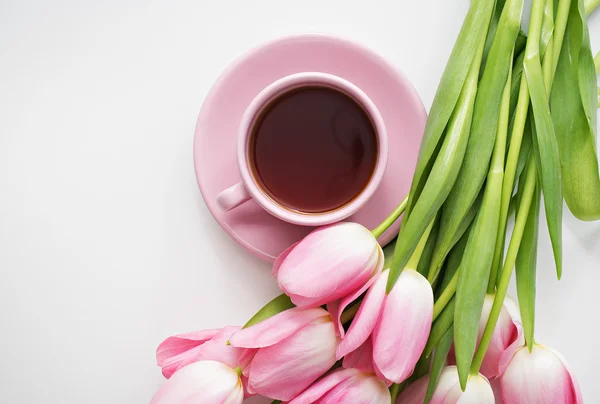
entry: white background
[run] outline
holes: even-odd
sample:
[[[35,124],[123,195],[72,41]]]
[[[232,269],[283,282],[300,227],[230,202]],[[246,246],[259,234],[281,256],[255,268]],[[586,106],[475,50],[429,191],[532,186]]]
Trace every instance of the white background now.
[[[212,83],[232,60],[251,47],[284,34],[316,31],[341,35],[367,45],[386,56],[410,77],[428,108],[468,6],[468,1],[321,1],[215,1],[0,1],[0,359],[0,403],[147,403],[163,380],[153,354],[158,343],[171,334],[243,322],[278,292],[267,264],[249,255],[220,229],[205,207],[195,181],[192,158],[193,131],[200,106]],[[587,403],[600,402],[597,363],[600,359],[596,335],[600,270],[600,223],[579,223],[565,210],[564,227],[564,277],[557,283],[545,228],[540,233],[537,339],[565,354],[578,377]],[[594,49],[600,48],[600,18],[590,19]]]

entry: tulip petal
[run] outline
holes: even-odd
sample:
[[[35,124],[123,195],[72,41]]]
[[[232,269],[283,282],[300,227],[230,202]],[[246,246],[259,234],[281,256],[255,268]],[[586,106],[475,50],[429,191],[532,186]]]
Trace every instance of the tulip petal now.
[[[333,318],[338,320],[333,324],[336,325],[336,331],[343,339],[345,331],[341,322],[341,316],[346,307],[357,299],[374,284],[377,278],[373,277],[360,288],[353,293],[339,300],[337,304],[335,302],[328,304],[328,310]]]
[[[397,402],[399,404],[423,404],[425,399],[427,387],[429,382],[430,377],[429,373],[410,384],[399,396]]]
[[[516,404],[555,403],[568,404],[582,403],[581,393],[571,374],[564,365],[563,359],[552,351],[538,345],[534,345],[531,354],[525,346],[517,351],[501,377],[501,392],[504,403]]]
[[[515,302],[506,296],[502,309],[487,350],[480,371],[486,378],[491,379],[498,377],[501,374],[505,367],[503,358],[510,358],[518,348],[524,344],[523,328],[521,324],[519,314],[513,318]],[[494,299],[494,295],[487,295],[484,301],[482,313],[480,318],[479,331],[477,346],[478,346],[489,318]]]
[[[319,228],[308,235],[288,254],[279,267],[277,278],[280,288],[291,297],[293,303],[301,307],[315,307],[341,298],[353,292],[360,287],[376,274],[383,256],[381,248],[369,230],[359,224],[350,222],[344,222]]]
[[[230,394],[227,398],[225,398],[222,404],[235,404],[242,403],[245,397],[244,391],[243,388],[235,388]]]
[[[208,330],[203,330],[172,336],[164,340],[158,347],[156,353],[157,364],[162,367],[170,358],[174,357],[202,344],[211,339],[221,330],[219,329],[212,329]]]
[[[338,321],[334,321],[334,326],[336,330],[336,335],[343,337],[345,331],[341,322],[341,318],[342,310],[340,310],[341,300],[336,300],[326,304],[327,311],[330,313],[331,318]]]
[[[238,375],[233,369],[219,362],[213,361],[199,361],[191,364],[181,369],[162,385],[152,400],[150,404],[171,404],[175,403],[188,404],[212,404],[226,402],[230,404],[238,404],[243,402],[243,387]]]
[[[458,372],[456,366],[448,366],[443,369],[434,392],[430,400],[429,404],[445,404],[445,399],[450,390],[459,384]],[[408,388],[401,393],[397,402],[399,404],[423,404],[426,394],[429,381],[430,375],[427,375],[410,384]]]
[[[372,375],[368,375],[363,373],[359,373],[343,381],[324,395],[318,402],[320,404],[338,404],[342,403],[363,404],[389,404],[391,400],[390,392],[385,384]]]
[[[321,317],[331,318],[326,310],[319,308],[306,309],[295,307],[277,314],[257,324],[239,331],[232,335],[230,342],[233,346],[245,348],[264,348],[275,344],[290,336],[311,322]]]
[[[508,341],[503,344],[508,344],[501,354],[498,361],[497,372],[495,376],[491,376],[488,378],[498,377],[504,372],[510,361],[514,355],[525,343],[523,325],[519,322],[513,321],[511,328],[511,334],[509,338],[508,336]],[[487,377],[488,377],[483,371],[482,373]]]
[[[289,404],[300,404],[313,403],[318,400],[330,390],[348,378],[359,373],[359,371],[355,369],[341,369],[331,373],[315,383],[299,395],[290,401]]]
[[[277,277],[279,270],[280,267],[283,262],[294,248],[300,243],[296,242],[282,252],[276,259],[273,264],[272,271],[272,276]]]
[[[365,373],[374,373],[375,371],[373,364],[373,358],[372,354],[373,350],[372,343],[372,339],[368,338],[359,348],[355,350],[344,356],[343,363],[343,368],[354,368],[359,370]]]
[[[258,350],[250,366],[249,373],[249,385],[257,394],[284,401],[290,400],[305,389],[326,372],[335,364],[335,351],[339,339],[336,335],[333,323],[329,321],[323,322],[315,321],[316,323],[308,325],[277,344]]]
[[[247,377],[249,372],[249,367],[258,349],[243,349],[243,352],[239,359],[239,365],[242,369],[242,372],[243,376]]]
[[[502,403],[501,394],[500,380],[501,379],[497,378],[494,380],[490,380],[490,384],[494,394],[496,404],[497,403]]]
[[[490,381],[502,374],[515,352],[525,343],[523,327],[520,318],[520,314],[516,302],[508,296],[506,296],[497,323],[480,369],[480,373],[484,375]],[[483,306],[479,324],[479,332],[477,342],[478,347],[487,323],[494,299],[494,295],[486,295]],[[456,364],[453,348],[451,350],[448,356],[448,364],[452,365]]]
[[[433,311],[433,293],[430,285],[426,278],[414,270],[406,269],[401,274],[394,287],[385,299],[382,311],[373,331],[373,354],[375,367],[389,380],[399,384],[411,375],[427,341],[431,327]]]
[[[507,295],[504,300],[503,305],[504,307],[508,312],[510,316],[513,320],[517,322],[522,323],[522,321],[520,313],[520,309],[517,302],[512,298],[508,295]]]
[[[481,375],[477,376],[470,376],[464,393],[461,389],[460,384],[456,384],[447,394],[444,403],[469,404],[495,404],[495,400],[494,393],[490,384],[484,376]]]
[[[571,382],[571,386],[573,391],[572,393],[573,397],[573,402],[577,404],[583,404],[583,399],[581,391],[578,382],[570,368],[570,366],[564,357],[560,353],[549,347],[544,347],[556,355],[560,359],[568,374]]]
[[[157,352],[158,365],[162,367],[162,372],[165,378],[170,378],[174,372],[191,363],[203,360],[214,360],[225,364],[232,368],[238,367],[243,350],[226,344],[227,341],[234,332],[238,331],[240,327],[229,326],[217,331],[210,339],[206,340],[205,337],[212,334],[214,330],[202,331],[179,335],[169,338],[159,345]],[[192,346],[195,342],[198,346]],[[193,339],[198,337],[198,341]]]
[[[380,314],[385,297],[385,293],[389,270],[384,270],[377,278],[376,282],[371,286],[361,304],[359,309],[352,322],[345,336],[337,349],[336,356],[339,359],[356,349],[365,342],[374,329]]]

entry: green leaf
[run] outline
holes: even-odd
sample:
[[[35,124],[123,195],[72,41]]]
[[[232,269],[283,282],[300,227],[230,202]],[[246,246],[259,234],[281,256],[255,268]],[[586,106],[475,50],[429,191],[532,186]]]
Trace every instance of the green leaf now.
[[[386,246],[382,247],[382,248],[384,255],[384,268],[389,268],[391,264],[391,262],[393,258],[397,237],[396,237],[390,241]]]
[[[406,213],[409,213],[419,196],[428,174],[427,167],[432,165],[430,161],[434,157],[444,131],[459,99],[461,93],[481,38],[487,30],[495,1],[491,0],[482,0],[471,4],[456,41],[437,89],[429,114],[421,145],[411,188],[409,201]],[[404,214],[406,219],[409,214]]]
[[[525,33],[521,30],[520,30],[516,40],[515,43],[515,48],[514,52],[516,56],[520,55],[525,48],[527,40],[527,37]]]
[[[424,351],[426,356],[429,357],[434,349],[448,329],[450,329],[453,323],[455,307],[455,298],[453,297],[448,303],[436,320],[434,321],[426,347]],[[446,288],[457,271],[462,259],[463,254],[467,243],[472,226],[470,226],[466,232],[456,244],[450,252],[444,266],[444,274],[436,295],[437,300],[442,291]]]
[[[582,2],[574,0],[571,5],[564,41],[558,63],[551,94],[551,108],[562,168],[562,176],[563,196],[571,212],[581,220],[600,220],[600,182],[596,142],[597,79],[592,55],[586,18]]]
[[[445,265],[445,269],[441,284],[440,285],[440,289],[445,289],[451,280],[458,271],[465,251],[470,234],[473,228],[473,224],[470,224],[467,229],[459,240],[452,249],[448,255]]]
[[[451,192],[446,200],[442,209],[442,222],[436,248],[443,252],[448,250],[465,216],[478,195],[481,189],[487,173],[498,127],[500,106],[505,86],[513,61],[513,51],[517,35],[520,29],[520,21],[523,5],[523,0],[510,0],[506,2],[490,52],[477,94],[470,136],[462,167]]]
[[[500,192],[502,181],[502,175],[495,175],[489,177],[481,209],[476,218],[460,265],[458,282],[456,294],[456,307],[454,321],[455,349],[457,365],[462,388],[466,388],[466,383],[477,341],[479,322],[486,292],[495,245],[500,205]]]
[[[529,154],[532,148],[531,118],[529,113],[525,126],[519,155],[515,174],[515,178],[518,178],[523,172],[526,166]]]
[[[428,374],[430,369],[431,362],[430,358],[429,358],[422,354],[415,366],[413,373],[407,380],[408,383],[411,383],[415,381]]]
[[[425,277],[427,277],[428,272],[432,257],[434,247],[436,242],[437,236],[439,229],[439,216],[438,214],[434,220],[434,224],[428,238],[422,253],[421,257],[417,266],[417,272],[418,272]]]
[[[484,192],[482,190],[475,201],[471,206],[459,226],[450,244],[438,245],[438,240],[436,237],[436,244],[434,249],[429,267],[428,276],[428,280],[432,283],[436,280],[446,257],[459,240],[461,239],[473,221],[480,208]],[[442,231],[438,230],[438,234]]]
[[[449,329],[452,329],[454,318],[454,314],[456,306],[456,297],[453,297],[443,310],[436,320],[433,322],[428,341],[425,347],[424,352],[427,357],[429,357],[435,348]]]
[[[472,3],[464,22],[437,90],[429,115],[423,138],[411,187],[407,209],[403,217],[402,226],[386,290],[391,290],[404,267],[412,255],[424,232],[450,191],[462,162],[473,110],[473,100],[477,87],[477,77],[486,34],[494,7],[495,0],[482,0]]]
[[[523,324],[526,343],[530,351],[533,347],[534,339],[535,311],[536,281],[537,250],[539,221],[540,199],[540,187],[536,186],[535,194],[531,206],[516,259],[516,278],[518,298],[521,316]],[[519,184],[519,194],[522,194],[524,186],[524,179],[520,179]]]
[[[540,56],[543,57],[548,45],[553,38],[554,28],[554,2],[551,0],[550,1],[546,0],[545,5],[543,12],[543,17],[542,22],[540,44]]]
[[[447,357],[453,340],[453,332],[451,328],[449,328],[444,335],[436,347],[434,358],[432,362],[430,376],[427,388],[424,404],[428,404],[431,399],[439,381],[441,374],[446,364]]]
[[[506,235],[506,229],[509,217],[514,213],[515,209],[514,201],[512,196],[514,185],[514,179],[519,177],[525,168],[532,145],[530,123],[530,114],[528,114],[526,119],[521,138],[520,150],[517,159],[515,170],[515,178],[507,179],[510,174],[506,170],[503,185],[501,207],[496,245],[492,267],[492,273],[497,273],[499,279],[500,272],[503,262],[502,258],[505,249]],[[508,206],[503,206],[505,196],[503,192],[507,192]],[[511,119],[510,128],[514,128],[514,120],[515,118],[514,113]],[[510,182],[509,188],[505,189],[509,180]],[[506,166],[508,171],[510,163],[507,162]],[[512,102],[512,91],[511,93],[511,104]]]
[[[475,217],[481,206],[483,200],[484,190],[482,190],[475,201],[471,206],[469,210],[460,225],[452,241],[452,246],[454,246],[463,236],[467,230],[472,224]]]
[[[272,300],[268,303],[262,308],[245,324],[243,328],[247,328],[275,315],[291,308],[295,307],[288,295],[282,294]]]
[[[454,328],[456,360],[461,388],[465,389],[470,368],[477,342],[479,323],[486,291],[494,288],[496,276],[493,271],[490,278],[490,272],[494,255],[499,222],[503,179],[504,161],[508,128],[509,116],[511,77],[509,72],[504,88],[502,101],[499,113],[499,121],[492,160],[488,174],[481,208],[476,218],[469,236],[460,266],[456,296],[456,308],[454,320]]]
[[[455,112],[451,118],[444,141],[421,193],[408,218],[403,224],[397,240],[395,253],[390,270],[387,288],[388,292],[392,289],[396,281],[415,250],[426,229],[435,217],[443,202],[451,190],[462,163],[469,135],[469,131],[477,86],[478,63],[474,63],[459,99]],[[481,52],[483,48],[483,41],[480,48]]]
[[[492,17],[490,21],[489,27],[487,32],[481,66],[483,68],[485,67],[486,61],[497,30],[498,24],[503,8],[505,4],[506,0],[496,0]]]
[[[510,128],[512,129],[516,112],[516,107],[518,99],[520,88],[521,79],[523,71],[523,65],[524,53],[521,53],[515,60],[513,67],[512,73],[511,96],[510,106],[511,116]]]
[[[524,63],[524,70],[529,88],[535,125],[532,126],[533,138],[533,147],[537,158],[546,214],[547,223],[552,243],[558,279],[560,279],[562,271],[562,199],[561,172],[557,139],[555,133],[543,79],[543,75],[539,57],[526,57]]]

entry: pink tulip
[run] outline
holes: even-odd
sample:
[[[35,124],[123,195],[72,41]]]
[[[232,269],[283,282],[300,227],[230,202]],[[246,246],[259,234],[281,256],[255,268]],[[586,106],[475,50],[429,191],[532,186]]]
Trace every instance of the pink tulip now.
[[[365,373],[374,373],[375,371],[373,360],[373,352],[372,339],[370,336],[360,347],[355,350],[344,356],[343,363],[343,368],[354,368],[359,370]]]
[[[302,240],[289,248],[278,257],[273,267],[273,274],[277,279],[279,286],[291,299],[297,307],[317,307],[340,299],[361,289],[366,290],[370,281],[381,272],[383,264],[383,251],[370,231],[357,223],[345,222],[319,228],[309,234]]]
[[[163,384],[149,404],[213,404],[217,403],[226,404],[237,404],[242,403],[244,396],[244,390],[240,376],[237,371],[222,363],[211,360],[195,362],[182,368]]]
[[[240,330],[231,337],[230,342],[234,347],[249,348],[242,362],[248,361],[249,365],[244,368],[243,374],[248,377],[247,391],[251,394],[258,394],[285,401],[293,398],[330,369],[336,362],[335,353],[339,340],[329,313],[321,308],[292,308],[276,315],[248,328]]]
[[[385,293],[389,270],[383,271],[376,281],[369,289],[347,333],[343,338],[337,350],[336,355],[338,359],[352,352],[361,346],[371,335],[373,348],[373,363],[375,371],[380,377],[396,383],[400,383],[411,375],[426,343],[430,332],[433,309],[433,295],[431,287],[427,280],[417,272],[411,269],[404,269],[389,295]]]
[[[314,403],[323,404],[352,403],[353,404],[389,404],[391,399],[390,393],[386,385],[375,376],[375,374],[364,373],[356,369],[351,368],[349,369],[340,369],[331,373],[314,384],[298,396],[289,402],[289,404],[310,404]]]
[[[444,368],[429,404],[495,404],[494,393],[490,384],[486,378],[482,374],[469,376],[466,388],[464,392],[461,389],[457,369],[454,365]],[[429,381],[429,375],[426,375],[413,383],[398,396],[397,404],[422,404],[424,401]]]
[[[507,296],[504,301],[503,307],[484,358],[480,371],[485,376],[490,380],[497,378],[501,373],[500,368],[501,358],[506,354],[512,356],[524,342],[523,330],[518,305],[511,298]],[[481,339],[491,311],[494,299],[494,295],[486,295],[480,319],[479,326],[478,345]],[[448,359],[448,364],[455,365],[454,354],[452,350]]]
[[[158,366],[162,367],[162,373],[166,378],[170,378],[174,372],[191,363],[203,360],[212,360],[220,362],[232,368],[237,368],[240,364],[240,358],[245,350],[227,345],[227,342],[233,333],[242,328],[229,326],[222,329],[204,330],[173,336],[168,338],[159,345],[156,354]]]
[[[505,404],[544,404],[548,403],[577,404],[583,403],[582,396],[577,382],[563,357],[558,353],[549,348],[536,344],[530,353],[527,347],[521,347],[511,358],[507,355],[503,360],[507,365],[500,379],[501,395]]]

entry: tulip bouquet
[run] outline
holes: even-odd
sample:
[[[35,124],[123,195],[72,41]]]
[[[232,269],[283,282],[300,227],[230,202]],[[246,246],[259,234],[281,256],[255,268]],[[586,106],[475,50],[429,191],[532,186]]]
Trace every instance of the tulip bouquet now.
[[[273,264],[273,274],[283,294],[271,301],[242,327],[228,327],[168,337],[157,349],[157,360],[168,380],[159,390],[151,403],[241,403],[246,396],[259,395],[290,404],[331,403],[480,403],[495,403],[494,385],[503,403],[583,403],[577,382],[562,356],[534,339],[536,258],[542,194],[558,278],[562,272],[561,222],[563,198],[575,216],[588,221],[600,218],[600,182],[596,149],[596,76],[586,19],[600,0],[533,0],[528,35],[520,31],[524,0],[473,0],[467,14],[431,107],[409,196],[373,231],[348,221],[319,228],[282,253]],[[382,248],[376,239],[403,215],[397,240]],[[518,304],[507,296],[508,284],[516,267]],[[511,215],[515,222],[509,238],[506,234]]]

